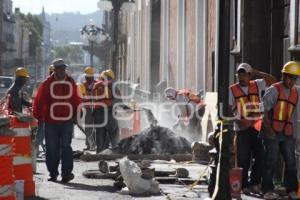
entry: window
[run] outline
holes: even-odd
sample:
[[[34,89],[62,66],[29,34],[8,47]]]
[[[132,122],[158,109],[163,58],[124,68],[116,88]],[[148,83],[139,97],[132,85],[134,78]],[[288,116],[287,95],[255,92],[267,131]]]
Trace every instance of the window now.
[[[298,14],[297,19],[297,44],[300,44],[300,14],[299,13],[300,9],[300,5],[299,0],[297,0],[296,10],[297,16]]]
[[[232,23],[231,26],[232,34],[232,49],[231,53],[233,54],[241,52],[240,51],[240,35],[241,31],[240,27],[241,23],[241,0],[231,0],[231,6],[232,14],[231,19]]]

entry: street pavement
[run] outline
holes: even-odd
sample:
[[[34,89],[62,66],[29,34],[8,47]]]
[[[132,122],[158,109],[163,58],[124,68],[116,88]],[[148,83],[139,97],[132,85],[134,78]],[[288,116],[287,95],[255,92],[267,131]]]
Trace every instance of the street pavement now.
[[[134,197],[129,195],[125,192],[121,192],[115,189],[113,185],[114,180],[108,179],[87,179],[81,173],[87,170],[94,170],[98,169],[98,162],[85,162],[77,160],[74,161],[74,168],[73,172],[75,176],[75,179],[65,185],[57,181],[56,183],[47,181],[48,175],[44,158],[38,159],[37,168],[37,173],[34,177],[36,184],[36,197],[26,198],[26,200],[41,200],[45,199],[62,200],[98,200],[102,199],[121,200],[134,199],[159,200],[166,199],[170,200],[193,199],[208,199],[207,186],[203,185],[198,185],[191,191],[189,191],[189,186],[185,185],[164,184],[160,184],[160,187],[163,191],[161,195],[146,197]],[[82,150],[85,146],[85,136],[77,129],[75,129],[75,136],[72,143],[73,150]],[[190,170],[190,175],[194,178],[198,177],[199,175],[206,166],[195,164],[180,164],[179,167],[186,167]],[[153,164],[162,168],[167,168],[174,167],[174,164]],[[243,199],[255,199],[257,198],[243,197]]]

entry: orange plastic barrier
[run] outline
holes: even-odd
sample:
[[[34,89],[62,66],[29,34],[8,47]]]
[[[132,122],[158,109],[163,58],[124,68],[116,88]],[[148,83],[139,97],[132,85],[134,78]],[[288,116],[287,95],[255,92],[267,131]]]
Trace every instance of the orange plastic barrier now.
[[[14,200],[16,199],[15,192],[15,181],[13,171],[13,157],[12,153],[13,147],[13,137],[5,136],[0,136],[0,200]]]
[[[31,154],[32,156],[31,143],[31,136],[30,125],[31,123],[19,121],[16,116],[10,116],[10,120],[11,124],[10,125],[12,129],[12,130],[16,132],[16,134],[14,138],[14,142],[15,146],[14,151],[13,166],[15,178],[17,180],[24,180],[24,196],[26,197],[35,196],[35,184],[33,180],[33,174],[32,161]]]

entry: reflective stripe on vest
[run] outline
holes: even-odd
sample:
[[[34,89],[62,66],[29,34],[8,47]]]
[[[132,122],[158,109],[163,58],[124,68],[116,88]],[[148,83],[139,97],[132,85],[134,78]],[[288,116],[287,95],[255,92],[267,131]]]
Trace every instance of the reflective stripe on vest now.
[[[8,197],[16,195],[15,194],[15,184],[10,184],[12,185],[0,185],[0,198]]]
[[[28,164],[32,164],[32,158],[28,156],[14,156],[13,161],[13,165],[21,165]]]
[[[298,99],[298,94],[297,90],[295,86],[290,89],[290,93],[288,99],[284,91],[284,85],[280,82],[272,85],[277,89],[278,95],[277,103],[275,105],[273,109],[272,124],[273,129],[277,132],[282,132],[286,134],[287,135],[291,135],[293,134],[293,130],[292,115],[296,107],[296,106]]]
[[[15,129],[11,129],[16,132],[16,135],[13,137],[20,137],[27,136],[31,136],[31,132],[29,128],[13,128]]]
[[[10,155],[12,152],[12,145],[10,144],[0,144],[0,156]]]
[[[230,88],[235,99],[236,105],[237,106],[233,109],[237,111],[238,115],[245,127],[253,126],[256,121],[260,119],[261,115],[260,114],[260,109],[259,105],[260,103],[259,92],[257,84],[254,80],[249,82],[248,91],[248,95],[246,94],[245,93],[239,85],[240,84],[233,84]],[[245,119],[248,117],[257,117],[257,119],[255,120]]]

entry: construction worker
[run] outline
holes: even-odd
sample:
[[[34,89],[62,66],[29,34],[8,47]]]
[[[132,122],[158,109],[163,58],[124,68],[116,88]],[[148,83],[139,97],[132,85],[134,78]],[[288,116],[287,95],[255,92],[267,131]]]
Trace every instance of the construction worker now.
[[[199,119],[200,121],[205,111],[205,104],[203,100],[202,94],[201,90],[198,95],[190,90],[186,89],[177,90],[171,87],[167,87],[164,92],[165,96],[168,100],[172,100],[179,104],[177,106],[179,110],[179,118],[175,125],[173,125],[173,129],[175,129],[180,126],[182,130],[187,130],[188,133],[191,133],[190,138],[194,141],[199,141],[201,134],[196,134],[200,129],[201,128],[196,126],[200,126]]]
[[[8,103],[8,110],[10,114],[13,114],[15,112],[22,113],[23,109],[23,106],[27,107],[31,107],[32,103],[31,103],[27,94],[24,90],[24,86],[25,86],[28,80],[29,76],[29,74],[26,68],[20,67],[16,69],[15,74],[15,80],[14,84],[10,87],[7,93]]]
[[[93,92],[92,92],[94,85],[96,82],[94,78],[94,69],[91,67],[86,67],[84,71],[85,75],[85,81],[81,84],[78,85],[81,94],[83,99],[83,102],[86,103],[84,107],[85,111],[85,128],[84,132],[86,136],[86,142],[85,140],[86,148],[83,150],[95,150],[95,142],[94,129],[93,104]]]
[[[52,63],[54,67],[54,73],[43,82],[42,83],[39,88],[33,105],[33,114],[36,119],[38,119],[38,124],[45,123],[46,158],[46,163],[50,176],[48,180],[56,182],[59,174],[58,167],[61,159],[62,166],[61,169],[62,183],[66,183],[74,179],[74,174],[72,173],[73,167],[72,149],[71,145],[73,130],[73,123],[77,121],[77,111],[81,103],[81,99],[79,96],[76,84],[72,78],[66,74],[66,68],[67,66],[62,59],[55,59]]]
[[[273,179],[274,171],[278,157],[280,151],[285,162],[285,180],[284,184],[288,195],[290,199],[300,199],[297,195],[298,186],[297,177],[297,172],[295,154],[295,139],[299,131],[297,128],[297,116],[298,118],[297,106],[299,106],[299,88],[295,85],[300,73],[300,64],[294,61],[290,61],[285,64],[282,69],[282,81],[275,83],[268,89],[263,97],[263,102],[265,114],[264,115],[264,129],[263,133],[265,150],[266,151],[265,158],[265,163],[262,187],[264,194],[264,199],[275,199],[279,196],[272,191],[274,190]]]
[[[115,147],[119,141],[119,130],[117,121],[114,116],[113,111],[113,104],[119,101],[118,97],[120,93],[118,89],[114,87],[115,75],[112,70],[107,70],[102,72],[100,76],[100,80],[94,86],[93,92],[95,97],[94,116],[96,128],[96,142],[97,148],[96,152],[99,153],[105,149],[109,147],[109,143],[111,143],[111,147]],[[104,124],[101,126],[99,125]]]
[[[261,102],[261,98],[267,86],[268,86],[275,82],[275,78],[271,75],[254,69],[247,63],[241,63],[236,70],[238,82],[229,86],[229,106],[235,118],[234,123],[235,139],[237,162],[238,167],[243,168],[242,177],[242,190],[244,194],[257,193],[261,192],[259,186],[261,182],[264,150],[263,149],[262,141],[259,134],[261,123],[261,112],[260,108]],[[250,180],[249,181],[248,174],[252,158],[254,159],[250,176]],[[260,77],[261,79],[250,80],[252,77]]]

